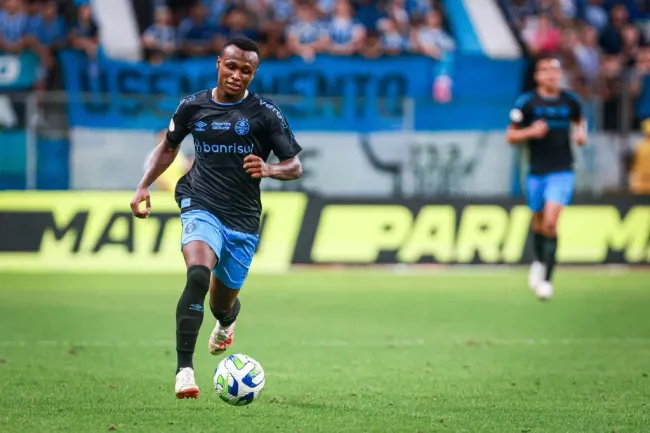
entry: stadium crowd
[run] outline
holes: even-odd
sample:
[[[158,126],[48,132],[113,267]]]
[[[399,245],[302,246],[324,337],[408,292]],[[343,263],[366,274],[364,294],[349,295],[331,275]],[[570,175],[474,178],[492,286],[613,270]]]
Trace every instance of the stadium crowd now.
[[[146,26],[142,37],[149,59],[155,62],[171,57],[194,57],[217,53],[229,37],[242,34],[260,43],[263,57],[282,58],[297,55],[310,62],[318,52],[339,55],[359,54],[369,58],[413,52],[437,58],[454,49],[454,41],[446,30],[439,0],[392,0],[386,1],[360,0],[197,0],[193,2],[174,0],[162,0],[154,2],[152,23]]]
[[[555,54],[561,59],[565,72],[565,86],[571,88],[586,99],[599,101],[601,126],[606,130],[637,129],[641,120],[650,116],[650,89],[645,83],[650,72],[650,1],[628,0],[503,0],[504,7],[531,59],[541,53]],[[525,87],[533,87],[532,76],[529,70]]]

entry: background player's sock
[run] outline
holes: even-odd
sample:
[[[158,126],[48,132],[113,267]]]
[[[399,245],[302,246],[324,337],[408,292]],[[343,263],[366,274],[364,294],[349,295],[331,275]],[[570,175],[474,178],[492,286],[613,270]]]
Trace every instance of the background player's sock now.
[[[541,233],[533,232],[533,245],[534,249],[535,261],[543,262],[545,261],[544,250],[545,241],[546,237]]]
[[[177,374],[181,368],[188,367],[194,368],[192,360],[195,347],[201,325],[203,320],[204,310],[204,300],[209,289],[210,279],[210,271],[206,266],[197,265],[189,268],[187,272],[187,278],[186,285],[178,303],[176,313],[176,321],[177,325],[176,330],[177,342],[176,346],[177,354]]]
[[[211,307],[211,310],[214,316],[219,322],[222,327],[227,327],[234,323],[240,311],[241,306],[240,301],[237,297],[233,306],[230,310],[217,310]]]
[[[544,243],[544,262],[546,266],[546,273],[545,280],[550,282],[556,261],[557,237],[547,237]]]

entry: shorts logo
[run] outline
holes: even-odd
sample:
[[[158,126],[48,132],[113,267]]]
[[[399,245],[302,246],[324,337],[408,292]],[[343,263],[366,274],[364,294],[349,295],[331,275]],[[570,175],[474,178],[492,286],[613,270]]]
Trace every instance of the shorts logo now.
[[[200,132],[204,132],[207,125],[206,123],[202,121],[199,121],[195,123],[195,131]]]
[[[191,198],[185,198],[181,200],[181,204],[180,205],[181,209],[188,207],[191,205]]]
[[[241,119],[236,123],[235,128],[235,130],[238,135],[242,136],[247,134],[250,130],[250,126],[247,119]]]
[[[193,221],[189,221],[185,228],[184,232],[189,235],[190,234],[195,230],[197,226],[196,222],[192,220]]]

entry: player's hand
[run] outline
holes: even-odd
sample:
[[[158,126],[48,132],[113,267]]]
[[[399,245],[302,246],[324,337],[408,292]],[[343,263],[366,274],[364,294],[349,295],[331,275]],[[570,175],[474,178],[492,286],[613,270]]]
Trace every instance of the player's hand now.
[[[151,210],[150,194],[147,188],[138,188],[136,191],[134,196],[130,203],[131,210],[133,215],[138,218],[144,219],[148,216]],[[143,210],[140,209],[140,204],[144,201],[147,207]]]
[[[576,144],[580,146],[584,145],[586,143],[587,139],[587,133],[585,129],[586,128],[580,127],[574,131],[573,135],[573,139]]]
[[[244,168],[251,177],[256,179],[261,178],[270,177],[272,173],[271,167],[259,157],[252,154],[248,154],[244,159]]]
[[[532,138],[536,138],[538,139],[542,138],[546,135],[548,131],[548,127],[547,123],[543,120],[537,120],[530,126],[529,131]]]

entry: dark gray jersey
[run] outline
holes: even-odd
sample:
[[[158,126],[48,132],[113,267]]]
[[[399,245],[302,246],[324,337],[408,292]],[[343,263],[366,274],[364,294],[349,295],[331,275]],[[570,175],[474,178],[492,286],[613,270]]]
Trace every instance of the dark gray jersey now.
[[[580,121],[582,117],[581,103],[577,95],[571,92],[562,90],[557,98],[543,98],[535,91],[526,93],[518,98],[510,114],[512,124],[519,128],[528,127],[537,120],[543,120],[547,123],[549,130],[544,138],[529,140],[528,144],[529,150],[530,174],[540,175],[559,171],[572,170],[573,166],[573,156],[571,148],[571,123]]]
[[[271,151],[282,161],[296,156],[301,150],[284,116],[274,103],[251,92],[240,102],[232,104],[218,103],[212,97],[212,88],[182,99],[170,123],[167,134],[167,142],[177,147],[189,133],[193,136],[196,157],[193,166],[177,183],[175,197],[182,212],[197,209],[204,209],[214,214],[228,227],[243,232],[258,233],[262,207],[260,196],[260,179],[254,179],[243,169],[244,159],[248,154],[253,154],[267,161]]]

